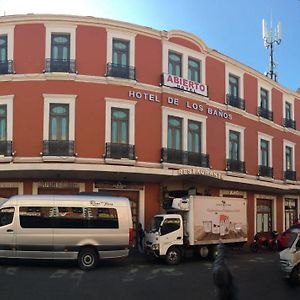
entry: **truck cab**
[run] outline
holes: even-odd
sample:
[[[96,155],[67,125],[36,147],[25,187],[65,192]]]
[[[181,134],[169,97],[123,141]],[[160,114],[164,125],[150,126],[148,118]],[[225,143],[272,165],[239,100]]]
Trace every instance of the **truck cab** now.
[[[280,252],[280,264],[283,277],[288,279],[292,281],[292,282],[296,284],[300,284],[300,230],[299,230],[292,232],[290,238],[288,248]]]
[[[145,241],[145,250],[148,255],[153,255],[156,257],[160,257],[164,256],[168,264],[178,264],[180,260],[181,255],[180,246],[183,245],[183,220],[181,214],[161,214],[153,217],[150,228],[149,232],[146,232]]]

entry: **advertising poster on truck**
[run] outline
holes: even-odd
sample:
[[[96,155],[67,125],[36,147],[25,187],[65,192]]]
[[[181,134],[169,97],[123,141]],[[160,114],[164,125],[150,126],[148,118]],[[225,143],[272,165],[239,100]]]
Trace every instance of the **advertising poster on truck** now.
[[[196,197],[191,197],[191,205],[193,205],[192,215],[193,221],[189,223],[194,225],[194,243],[197,244],[209,243],[218,240],[224,240],[224,242],[234,242],[241,241],[239,242],[247,241],[247,230],[246,199],[236,198],[208,197]]]

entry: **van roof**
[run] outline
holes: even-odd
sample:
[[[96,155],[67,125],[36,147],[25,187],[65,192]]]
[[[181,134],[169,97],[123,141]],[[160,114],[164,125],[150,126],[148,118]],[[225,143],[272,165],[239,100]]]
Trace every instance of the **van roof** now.
[[[128,206],[129,202],[128,198],[124,197],[106,196],[99,196],[95,195],[91,196],[83,195],[17,195],[13,196],[3,203],[2,204],[6,206],[9,205],[16,205],[22,203],[29,205],[36,205],[38,204],[43,205],[43,202],[51,201],[64,202],[65,204],[69,204],[72,202],[77,204],[84,201],[89,203],[94,202],[94,204],[103,205],[107,202],[113,202],[113,206]]]

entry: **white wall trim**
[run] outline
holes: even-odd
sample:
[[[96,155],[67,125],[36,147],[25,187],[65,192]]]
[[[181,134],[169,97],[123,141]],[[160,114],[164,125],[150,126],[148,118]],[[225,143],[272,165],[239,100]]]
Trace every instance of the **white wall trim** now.
[[[0,182],[0,188],[16,188],[18,189],[18,193],[19,195],[23,195],[24,193],[24,186],[23,182]]]
[[[11,26],[0,27],[0,35],[7,35],[7,59],[9,60],[13,60],[14,56],[14,31],[15,25],[11,25]]]
[[[5,96],[0,96],[0,105],[6,105],[7,109],[7,139],[8,141],[12,141],[13,139],[13,103],[14,95],[7,95]]]
[[[261,99],[261,88],[267,90],[268,92],[268,109],[269,111],[273,111],[272,108],[272,87],[271,85],[264,82],[265,83],[258,81],[258,91],[257,89],[258,97],[258,105],[256,106],[260,107]]]
[[[294,115],[294,98],[292,97],[286,96],[288,95],[283,94],[282,108],[283,110],[283,118],[286,118],[285,103],[287,102],[291,104],[291,116],[292,120],[295,120]]]

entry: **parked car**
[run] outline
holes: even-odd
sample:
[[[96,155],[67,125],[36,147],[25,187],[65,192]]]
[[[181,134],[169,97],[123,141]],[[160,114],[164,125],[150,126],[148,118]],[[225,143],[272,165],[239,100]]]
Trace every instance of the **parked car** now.
[[[281,251],[282,250],[288,248],[288,245],[291,234],[293,230],[298,229],[300,230],[300,223],[293,225],[285,231],[277,235],[275,243],[276,243],[276,246],[277,250]]]

